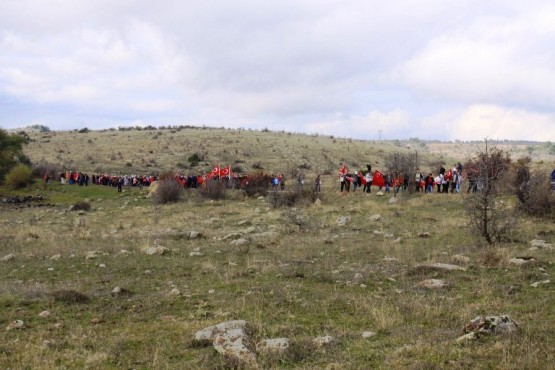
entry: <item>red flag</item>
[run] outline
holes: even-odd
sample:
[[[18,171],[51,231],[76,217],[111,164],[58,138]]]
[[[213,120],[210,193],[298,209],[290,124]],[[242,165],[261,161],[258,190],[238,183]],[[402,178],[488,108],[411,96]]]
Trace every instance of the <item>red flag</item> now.
[[[381,187],[385,186],[385,179],[383,175],[380,171],[376,170],[373,177],[372,185],[375,186]]]
[[[364,176],[360,173],[359,172],[358,176],[361,180],[362,185],[366,185],[367,183],[367,182]]]
[[[228,166],[220,170],[220,177],[222,177],[229,176],[231,172],[230,170],[230,166],[228,164]]]
[[[339,174],[343,176],[347,175],[348,169],[346,165],[345,163],[341,169],[340,168]]]

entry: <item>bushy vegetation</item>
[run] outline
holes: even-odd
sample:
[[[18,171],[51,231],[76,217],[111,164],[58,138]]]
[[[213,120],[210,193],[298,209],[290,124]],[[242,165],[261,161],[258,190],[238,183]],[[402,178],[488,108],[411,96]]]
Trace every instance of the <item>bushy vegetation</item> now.
[[[499,243],[506,240],[515,229],[517,218],[509,203],[503,200],[510,192],[510,179],[509,172],[511,160],[507,153],[497,148],[490,148],[486,145],[485,149],[477,154],[466,166],[468,173],[468,179],[470,183],[471,193],[465,197],[465,209],[468,216],[468,224],[473,232],[489,244]]]
[[[7,186],[15,189],[19,189],[29,186],[33,181],[33,177],[32,170],[29,166],[22,164],[18,164],[10,170],[6,177],[5,182]]]
[[[166,176],[162,176],[158,183],[154,198],[156,203],[161,204],[172,203],[176,202],[180,200],[183,189],[182,185],[177,181],[170,174]]]
[[[202,198],[216,200],[225,199],[227,195],[227,188],[224,182],[219,180],[214,180],[210,181],[207,181],[204,186],[199,189],[199,194]]]
[[[27,165],[31,164],[29,159],[23,152],[23,146],[28,143],[28,139],[20,135],[10,134],[0,128],[0,183],[2,183],[5,177],[11,169],[19,163]]]
[[[248,181],[243,184],[242,188],[247,196],[251,197],[258,196],[266,196],[271,183],[271,177],[268,175],[262,173],[258,173],[249,177]]]
[[[551,214],[555,208],[555,194],[550,188],[550,179],[544,172],[530,169],[531,158],[527,157],[518,160],[515,165],[514,172],[513,184],[517,198],[519,202],[519,209],[528,214],[534,216],[543,216]]]

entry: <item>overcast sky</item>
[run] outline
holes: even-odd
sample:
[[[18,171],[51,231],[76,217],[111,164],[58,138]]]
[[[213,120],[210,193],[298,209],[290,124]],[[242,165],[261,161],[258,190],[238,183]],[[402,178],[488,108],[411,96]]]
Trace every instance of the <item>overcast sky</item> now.
[[[412,137],[447,140],[516,139],[555,141],[555,1],[515,0],[408,0],[404,1],[344,0],[159,1],[123,0],[0,0],[0,127],[11,128],[43,123],[52,129],[103,128],[133,125],[177,125],[184,124],[293,131],[367,139],[400,139]]]

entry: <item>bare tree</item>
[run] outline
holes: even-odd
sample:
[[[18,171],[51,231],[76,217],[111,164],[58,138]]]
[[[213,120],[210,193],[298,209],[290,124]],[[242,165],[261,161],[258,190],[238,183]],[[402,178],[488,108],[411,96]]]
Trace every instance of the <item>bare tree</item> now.
[[[387,155],[385,159],[385,167],[388,172],[395,178],[400,176],[405,177],[414,182],[414,175],[416,171],[419,167],[419,158],[417,152],[411,152],[405,153],[396,152]],[[409,186],[408,190],[412,191],[414,188],[414,186]]]
[[[486,146],[484,151],[480,151],[467,165],[468,176],[473,178],[474,183],[473,190],[465,198],[465,211],[469,218],[469,225],[472,231],[491,244],[504,240],[514,228],[516,221],[516,214],[502,198],[508,194],[508,172],[511,162],[508,154],[497,148],[488,148],[486,139]]]

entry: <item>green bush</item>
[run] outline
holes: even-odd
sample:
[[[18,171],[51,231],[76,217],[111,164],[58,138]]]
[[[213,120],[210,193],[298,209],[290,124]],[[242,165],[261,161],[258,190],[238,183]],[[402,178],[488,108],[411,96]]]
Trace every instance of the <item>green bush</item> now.
[[[32,170],[31,168],[23,164],[18,164],[10,170],[6,177],[6,185],[14,189],[18,189],[23,188],[31,184],[33,179]]]

